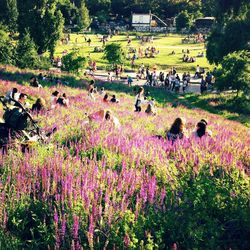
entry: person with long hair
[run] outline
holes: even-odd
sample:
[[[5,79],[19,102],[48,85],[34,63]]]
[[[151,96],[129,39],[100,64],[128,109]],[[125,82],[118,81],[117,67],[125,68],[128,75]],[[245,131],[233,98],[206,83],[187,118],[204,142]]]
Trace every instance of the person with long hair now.
[[[135,100],[135,110],[136,108],[135,112],[140,112],[141,110],[141,104],[143,99],[144,89],[143,87],[140,87],[137,93]]]
[[[194,131],[192,135],[197,138],[200,138],[207,135],[209,136],[213,135],[212,134],[210,130],[207,130],[207,121],[205,119],[201,119],[197,124],[196,127],[196,131]]]
[[[184,130],[185,124],[183,119],[181,118],[176,118],[169,131],[167,131],[167,139],[171,141],[174,141],[178,139],[183,139],[184,135]]]
[[[32,106],[32,112],[36,112],[38,113],[42,111],[43,110],[45,110],[45,100],[42,98],[38,98],[34,104]]]

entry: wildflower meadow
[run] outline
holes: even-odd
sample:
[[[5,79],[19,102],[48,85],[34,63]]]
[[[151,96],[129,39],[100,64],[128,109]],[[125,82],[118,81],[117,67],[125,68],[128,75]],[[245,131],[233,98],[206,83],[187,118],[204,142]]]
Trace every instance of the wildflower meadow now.
[[[22,153],[18,146],[9,148],[7,153],[0,156],[0,249],[48,249],[52,250],[113,249],[226,249],[250,249],[250,213],[249,200],[250,148],[249,129],[241,124],[196,108],[189,109],[182,106],[174,107],[167,105],[158,107],[156,116],[148,116],[143,109],[141,113],[134,113],[134,97],[121,92],[116,93],[120,103],[104,103],[98,93],[95,101],[89,99],[86,90],[62,85],[46,87],[40,89],[18,84],[10,81],[0,81],[0,95],[15,87],[28,95],[30,104],[34,102],[38,96],[44,98],[48,105],[51,93],[56,90],[69,96],[70,106],[66,108],[61,107],[34,115],[40,127],[45,130],[56,126],[57,130],[47,144],[36,144],[29,151]],[[120,120],[121,128],[115,128],[108,122],[86,123],[86,115],[101,109],[109,109]],[[187,135],[184,139],[172,143],[163,137],[177,116],[185,119]],[[196,139],[191,136],[197,122],[205,118],[213,136]],[[0,107],[0,117],[4,109]],[[155,135],[163,135],[161,140]]]

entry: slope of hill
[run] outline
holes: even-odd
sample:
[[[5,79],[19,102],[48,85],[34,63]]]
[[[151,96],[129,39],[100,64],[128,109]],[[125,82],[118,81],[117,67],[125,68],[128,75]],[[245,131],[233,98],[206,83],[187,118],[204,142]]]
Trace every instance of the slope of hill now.
[[[250,164],[249,149],[249,131],[242,125],[198,109],[190,109],[180,106],[176,108],[171,107],[159,108],[157,116],[149,116],[142,112],[138,114],[134,112],[134,98],[125,94],[119,94],[120,104],[105,104],[98,95],[95,102],[89,99],[85,90],[61,86],[39,89],[18,85],[14,82],[0,81],[0,96],[15,86],[21,91],[28,94],[32,103],[39,95],[49,102],[50,95],[55,89],[70,96],[70,107],[66,108],[60,107],[46,112],[36,117],[41,127],[47,129],[54,126],[58,129],[48,145],[35,145],[31,151],[24,154],[14,148],[0,158],[0,248],[29,249],[170,249],[174,247],[180,249],[247,249],[250,243],[248,236],[250,232],[249,205],[249,168]],[[172,143],[164,139],[157,139],[154,135],[163,135],[177,117],[183,117],[186,121],[187,137],[180,141]],[[104,108],[110,109],[121,122],[121,128],[115,129],[107,122],[86,124],[86,115]],[[213,136],[195,140],[190,136],[197,122],[203,118],[207,120]]]

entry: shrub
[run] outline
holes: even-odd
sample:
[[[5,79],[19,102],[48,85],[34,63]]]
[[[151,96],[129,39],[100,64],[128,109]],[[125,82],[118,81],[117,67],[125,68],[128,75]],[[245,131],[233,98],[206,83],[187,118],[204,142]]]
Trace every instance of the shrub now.
[[[10,233],[13,236],[21,242],[22,246],[31,249],[47,249],[48,245],[52,246],[54,243],[54,233],[53,214],[47,203],[37,200],[32,200],[20,204],[17,208],[10,212],[9,218],[7,224],[7,229]]]
[[[62,57],[62,69],[69,72],[76,73],[81,69],[85,67],[87,61],[85,57],[80,56],[78,52],[74,51]]]

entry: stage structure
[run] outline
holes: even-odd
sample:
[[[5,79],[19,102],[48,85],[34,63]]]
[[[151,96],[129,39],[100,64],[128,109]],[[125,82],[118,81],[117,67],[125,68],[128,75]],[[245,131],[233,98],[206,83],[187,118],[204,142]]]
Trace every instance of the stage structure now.
[[[167,29],[168,25],[161,19],[157,16],[150,12],[148,13],[144,13],[140,14],[136,13],[132,13],[132,22],[131,24],[134,29],[138,31],[163,31]],[[160,24],[161,26],[157,25]]]

